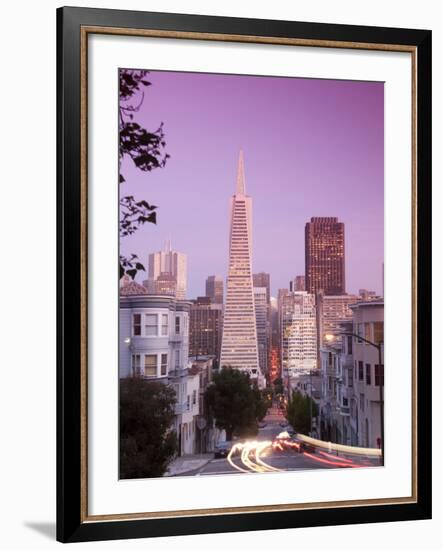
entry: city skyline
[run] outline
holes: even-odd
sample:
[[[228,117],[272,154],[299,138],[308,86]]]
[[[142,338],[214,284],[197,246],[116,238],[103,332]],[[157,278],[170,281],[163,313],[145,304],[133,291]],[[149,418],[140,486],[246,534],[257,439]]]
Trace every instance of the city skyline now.
[[[121,242],[122,252],[135,252],[148,270],[148,254],[162,249],[166,240],[171,239],[174,249],[186,255],[188,260],[188,299],[205,295],[205,281],[209,275],[220,275],[226,281],[226,261],[229,239],[227,217],[239,146],[245,151],[247,192],[254,198],[253,239],[254,273],[265,272],[271,275],[271,295],[276,296],[278,288],[288,287],[289,281],[305,272],[304,226],[312,217],[337,216],[346,226],[346,292],[356,294],[359,288],[370,288],[382,294],[383,232],[383,83],[309,80],[286,78],[154,72],[148,75],[151,84],[136,119],[143,125],[154,130],[163,120],[167,152],[172,154],[164,169],[143,173],[126,164],[124,192],[158,205],[158,225],[145,224],[137,233]],[[253,116],[266,104],[266,109],[259,123]],[[214,140],[207,139],[213,129],[218,130]],[[137,279],[140,283],[147,276],[142,272]]]

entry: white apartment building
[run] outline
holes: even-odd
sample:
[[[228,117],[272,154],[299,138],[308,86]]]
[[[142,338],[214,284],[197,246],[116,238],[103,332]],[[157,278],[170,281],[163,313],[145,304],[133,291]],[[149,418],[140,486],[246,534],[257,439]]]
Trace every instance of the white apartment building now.
[[[322,382],[320,406],[320,430],[322,439],[349,445],[357,445],[357,437],[351,426],[350,413],[350,408],[354,393],[353,360],[353,337],[348,335],[342,335],[332,344],[323,346],[320,351],[321,365],[321,378]],[[352,322],[341,323],[341,331],[345,333],[352,333]]]
[[[317,340],[316,319],[315,296],[305,291],[279,292],[279,314],[281,341],[281,362],[283,375],[291,377],[296,376],[302,372],[308,372],[317,367]]]
[[[353,374],[354,384],[354,396],[350,405],[350,417],[351,427],[356,436],[360,446],[376,448],[380,446],[382,436],[381,427],[381,407],[384,407],[384,300],[370,300],[372,301],[359,302],[350,306],[353,312],[353,332],[380,347],[380,354],[377,348],[355,337],[353,341],[353,348],[354,370]]]
[[[121,287],[120,303],[119,358],[119,378],[138,376],[144,379],[160,381],[174,387],[177,396],[176,413],[173,428],[178,436],[180,454],[187,454],[195,452],[195,422],[199,412],[199,376],[189,372],[189,315],[190,303],[178,300],[174,296],[158,295],[149,295],[145,287],[133,281]]]

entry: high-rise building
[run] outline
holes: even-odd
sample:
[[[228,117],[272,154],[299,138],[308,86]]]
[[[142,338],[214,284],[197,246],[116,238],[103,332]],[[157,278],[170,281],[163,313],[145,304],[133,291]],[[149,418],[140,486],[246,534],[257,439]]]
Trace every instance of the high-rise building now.
[[[341,326],[342,322],[352,320],[352,311],[349,306],[357,302],[362,299],[355,295],[350,294],[334,296],[331,295],[327,296],[320,292],[316,295],[317,316],[318,338],[318,345],[320,347],[327,343],[327,339],[325,339],[325,335],[330,334],[338,335],[341,331]]]
[[[294,290],[297,291],[305,291],[306,289],[305,280],[305,276],[303,275],[297,275],[294,280]]]
[[[291,377],[316,368],[317,364],[317,341],[316,318],[315,296],[304,291],[293,292],[288,291],[279,293],[279,314],[281,326],[281,362],[283,375]]]
[[[246,195],[243,156],[240,151],[238,166],[236,191],[231,200],[230,238],[229,255],[229,264],[227,280],[227,288],[223,326],[220,365],[233,367],[248,372],[251,377],[260,383],[262,379],[259,364],[256,326],[252,274],[252,199]]]
[[[223,294],[224,294],[223,290],[224,286],[223,280],[220,276],[210,275],[206,280],[206,297],[209,297],[211,299],[211,303],[216,304],[223,304]]]
[[[177,299],[185,299],[187,286],[187,258],[185,254],[173,250],[171,246],[171,242],[167,241],[165,245],[165,250],[149,254],[148,266],[148,280],[143,282],[150,294],[161,293],[162,284],[159,289],[156,283],[161,276],[165,283],[168,278],[167,291],[168,295],[170,291],[171,276],[175,281],[175,290],[174,294]],[[166,273],[169,277],[165,277]]]
[[[190,310],[190,317],[189,344],[190,356],[196,357],[201,356],[214,356],[218,362],[220,353],[222,322],[222,304],[212,304],[210,297],[199,297],[193,301]]]
[[[270,359],[272,335],[271,312],[270,278],[270,274],[263,272],[253,274],[253,281],[254,293],[256,288],[266,288],[266,342],[265,346],[267,355],[266,359],[259,357],[263,373],[268,372],[268,366],[270,363]],[[263,335],[256,334],[259,340],[259,356],[264,353],[263,348],[260,343],[260,338],[263,338]]]
[[[312,294],[323,291],[325,295],[338,295],[345,294],[345,246],[344,223],[339,222],[337,217],[314,217],[305,225],[305,283],[306,291]]]
[[[270,334],[269,327],[269,309],[267,301],[267,289],[264,287],[258,287],[254,286],[254,297],[256,321],[257,339],[260,369],[263,374],[267,374],[268,368],[269,338]]]
[[[269,273],[259,272],[261,273],[257,273],[253,274],[253,286],[259,288],[266,288],[266,301],[269,306],[270,304],[270,275]]]

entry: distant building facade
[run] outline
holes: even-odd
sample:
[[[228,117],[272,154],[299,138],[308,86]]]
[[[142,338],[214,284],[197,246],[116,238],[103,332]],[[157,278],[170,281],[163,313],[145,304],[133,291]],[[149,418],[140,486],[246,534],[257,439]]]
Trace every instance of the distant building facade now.
[[[222,305],[218,303],[214,304],[209,297],[199,297],[195,300],[193,300],[190,309],[190,318],[189,345],[190,355],[194,357],[203,356],[211,356],[218,361],[220,352],[223,318],[223,312]]]
[[[267,291],[266,287],[258,287],[254,286],[254,299],[258,349],[260,370],[265,375],[268,371],[269,338],[270,334],[269,327],[269,309],[267,301]]]
[[[352,320],[353,315],[350,306],[360,300],[359,296],[349,294],[339,295],[326,295],[322,292],[318,292],[316,297],[317,317],[318,339],[318,346],[320,347],[327,343],[325,336],[330,334],[337,335],[341,332],[341,323],[348,320]]]
[[[297,275],[294,280],[294,290],[297,291],[304,291],[306,290],[305,277],[304,275]]]
[[[298,375],[302,372],[306,372],[317,367],[317,337],[316,320],[315,297],[305,291],[294,292],[286,291],[287,292],[279,291],[280,295],[279,304],[280,331],[281,337],[281,364],[283,375],[291,377]]]
[[[212,275],[206,279],[206,297],[211,298],[211,303],[216,304],[223,304],[224,288],[224,283],[222,278],[218,276]]]
[[[305,225],[305,289],[313,295],[322,290],[325,295],[340,295],[345,293],[345,232],[344,223],[339,222],[336,217],[314,217]]]
[[[259,288],[265,288],[266,290],[266,302],[269,306],[270,304],[270,275],[269,273],[259,272],[261,273],[257,273],[253,274],[253,286]]]
[[[164,250],[149,254],[148,265],[148,279],[143,283],[150,294],[170,294],[172,287],[174,296],[178,299],[182,300],[186,298],[187,284],[187,258],[185,254],[173,250],[169,240],[165,246]]]

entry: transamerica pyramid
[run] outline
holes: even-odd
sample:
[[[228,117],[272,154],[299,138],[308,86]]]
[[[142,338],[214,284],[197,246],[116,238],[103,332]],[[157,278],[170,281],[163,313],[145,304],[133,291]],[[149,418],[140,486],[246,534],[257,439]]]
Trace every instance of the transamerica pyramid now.
[[[236,191],[231,200],[230,238],[229,245],[229,261],[226,297],[223,326],[220,365],[233,367],[248,372],[252,379],[262,378],[259,367],[255,312],[252,275],[252,200],[246,193],[243,154],[240,150],[237,174]]]

